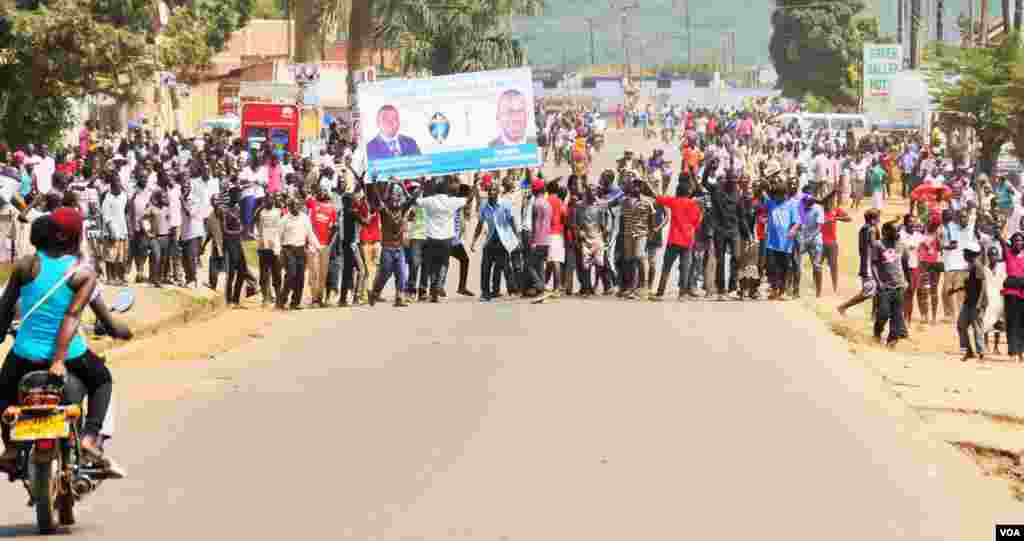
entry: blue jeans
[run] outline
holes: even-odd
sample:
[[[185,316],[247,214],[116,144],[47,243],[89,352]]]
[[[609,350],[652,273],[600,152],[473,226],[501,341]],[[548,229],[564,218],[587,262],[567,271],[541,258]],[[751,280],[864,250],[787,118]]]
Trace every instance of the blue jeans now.
[[[428,277],[423,268],[423,251],[424,239],[409,239],[409,246],[404,249],[406,258],[409,268],[409,278],[407,287],[409,295],[417,293],[417,288],[422,291],[426,291],[428,286]]]
[[[376,278],[374,286],[374,290],[375,294],[380,294],[393,273],[396,279],[396,286],[399,294],[406,291],[406,286],[408,278],[408,267],[403,248],[386,248],[382,248],[381,259],[381,265]]]

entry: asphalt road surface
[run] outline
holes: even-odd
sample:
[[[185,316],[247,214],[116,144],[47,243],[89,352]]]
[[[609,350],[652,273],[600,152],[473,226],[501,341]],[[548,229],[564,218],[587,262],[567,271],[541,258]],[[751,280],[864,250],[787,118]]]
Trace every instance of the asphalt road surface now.
[[[76,538],[113,540],[258,539],[647,541],[692,539],[991,540],[997,507],[1009,499],[948,447],[930,439],[913,416],[813,316],[796,304],[555,300],[539,306],[514,300],[483,305],[468,298],[442,304],[271,314],[273,325],[225,354],[188,362],[120,362],[116,370],[119,426],[111,451],[129,471],[130,479],[106,484],[79,508],[80,523],[69,530]],[[0,536],[34,537],[34,516],[19,486],[0,492]],[[135,346],[153,351],[228,335],[237,312],[196,328]],[[639,148],[643,143],[614,136],[608,154],[618,154],[627,142]]]

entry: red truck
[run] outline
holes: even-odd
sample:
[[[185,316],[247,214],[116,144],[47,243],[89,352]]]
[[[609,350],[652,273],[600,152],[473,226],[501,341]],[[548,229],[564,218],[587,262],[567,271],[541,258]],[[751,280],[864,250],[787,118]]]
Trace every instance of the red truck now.
[[[297,106],[288,104],[264,103],[241,103],[241,137],[246,148],[251,149],[257,149],[268,139],[277,153],[289,152],[293,155],[297,155],[299,150],[299,132],[301,112]]]

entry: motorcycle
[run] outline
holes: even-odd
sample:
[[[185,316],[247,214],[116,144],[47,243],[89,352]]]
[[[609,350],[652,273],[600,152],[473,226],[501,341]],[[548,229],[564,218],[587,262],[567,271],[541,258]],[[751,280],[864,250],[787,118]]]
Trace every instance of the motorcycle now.
[[[27,374],[19,380],[17,405],[8,407],[0,416],[0,420],[11,427],[11,445],[16,445],[17,453],[13,468],[7,464],[0,466],[0,470],[7,473],[11,482],[21,481],[29,495],[29,507],[35,507],[38,529],[41,534],[53,534],[59,525],[75,525],[75,504],[97,489],[109,475],[104,465],[87,457],[81,446],[81,437],[83,410],[81,404],[85,394],[84,385],[70,374],[61,377],[55,376],[46,371],[35,371]]]

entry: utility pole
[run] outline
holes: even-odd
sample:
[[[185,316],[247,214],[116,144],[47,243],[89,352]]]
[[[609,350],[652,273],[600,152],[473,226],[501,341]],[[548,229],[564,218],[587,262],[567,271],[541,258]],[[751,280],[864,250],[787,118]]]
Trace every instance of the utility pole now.
[[[737,60],[736,53],[737,49],[736,44],[736,31],[734,30],[730,32],[731,40],[731,53],[732,71],[737,71]]]
[[[593,25],[594,21],[594,17],[587,17],[586,20],[589,28],[590,40],[590,57],[592,66],[596,65],[595,53],[594,36],[594,30]]]
[[[693,62],[693,29],[690,11],[690,0],[683,0],[685,12],[685,21],[687,37],[687,62],[692,68]]]
[[[624,71],[624,76],[628,78],[631,77],[631,62],[629,42],[628,22],[627,13],[631,10],[639,8],[639,4],[638,0],[634,0],[631,4],[627,4],[620,7],[621,32],[622,36],[622,44],[624,51],[624,58],[625,62]]]
[[[920,30],[921,0],[911,0],[911,6],[910,41],[910,68],[915,69],[918,67],[919,59]]]
[[[975,0],[968,0],[968,21],[967,44],[968,48],[973,47],[975,40],[974,33],[975,35]]]
[[[897,0],[897,43],[903,45],[903,36],[904,10],[904,6],[905,0]]]
[[[980,4],[981,8],[980,18],[981,22],[981,28],[980,43],[983,47],[988,45],[989,41],[989,16],[988,12],[989,8],[989,4],[988,0],[981,0]]]

